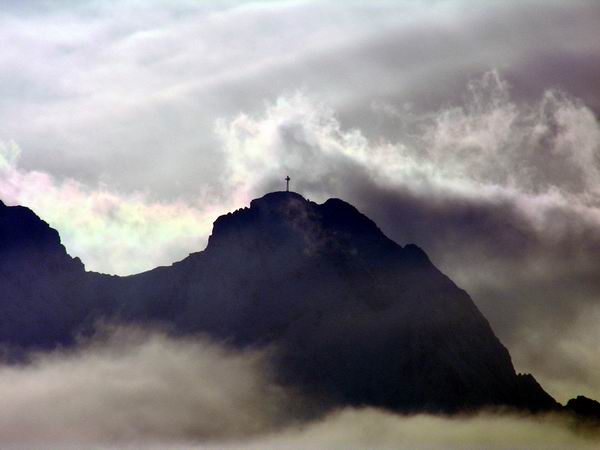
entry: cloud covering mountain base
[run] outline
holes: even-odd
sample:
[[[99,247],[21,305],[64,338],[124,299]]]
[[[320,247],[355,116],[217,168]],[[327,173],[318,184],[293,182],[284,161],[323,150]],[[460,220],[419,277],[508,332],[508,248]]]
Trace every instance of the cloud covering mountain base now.
[[[0,441],[5,448],[151,449],[158,448],[249,449],[346,449],[350,448],[397,449],[422,448],[435,450],[449,447],[500,449],[518,448],[561,449],[591,449],[600,435],[598,430],[584,427],[567,416],[550,415],[542,416],[515,415],[502,411],[450,417],[427,415],[404,416],[372,408],[344,409],[322,416],[318,400],[299,397],[297,393],[274,383],[268,364],[268,350],[239,352],[201,337],[176,338],[159,331],[136,328],[106,327],[102,331],[73,350],[34,355],[25,366],[0,366],[0,385],[3,407],[0,413]]]
[[[8,365],[0,367],[0,394],[4,400],[0,415],[0,441],[4,447],[7,443],[54,446],[71,443],[109,443],[113,441],[201,439],[247,436],[274,429],[293,413],[293,402],[288,393],[274,383],[269,373],[265,351],[237,352],[203,338],[172,338],[161,332],[132,328],[109,327],[76,348],[32,355],[29,363],[20,366]]]

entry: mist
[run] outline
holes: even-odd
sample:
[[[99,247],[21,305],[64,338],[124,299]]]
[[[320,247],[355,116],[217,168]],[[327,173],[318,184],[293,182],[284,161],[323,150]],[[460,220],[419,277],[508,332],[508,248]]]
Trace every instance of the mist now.
[[[28,363],[18,366],[0,366],[0,386],[3,404],[0,414],[0,441],[2,448],[153,449],[282,449],[354,449],[469,448],[592,449],[600,435],[597,428],[589,428],[569,416],[516,414],[505,411],[491,411],[461,416],[403,415],[371,408],[346,408],[323,415],[318,398],[309,398],[278,384],[273,377],[269,365],[269,350],[234,351],[225,344],[213,342],[204,337],[173,337],[162,331],[134,327],[104,326],[94,337],[85,339],[74,349],[31,355]]]
[[[173,338],[160,331],[139,328],[105,327],[92,338],[86,338],[77,348],[30,355],[30,362],[22,365],[4,365],[0,367],[0,394],[4,402],[0,415],[0,443],[20,448],[107,444],[114,442],[165,442],[176,443],[182,440],[211,440],[249,436],[276,429],[291,420],[296,412],[292,393],[275,384],[267,362],[268,350],[233,351],[226,346],[201,337]]]

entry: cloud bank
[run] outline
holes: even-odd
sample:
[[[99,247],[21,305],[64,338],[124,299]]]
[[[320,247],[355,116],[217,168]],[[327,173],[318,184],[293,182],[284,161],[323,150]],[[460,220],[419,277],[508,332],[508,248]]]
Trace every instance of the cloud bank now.
[[[201,440],[230,439],[273,430],[286,423],[295,412],[292,395],[274,383],[267,364],[267,351],[238,352],[203,338],[172,338],[163,333],[132,328],[108,328],[101,334],[74,350],[33,355],[31,363],[21,366],[0,366],[0,389],[4,405],[0,413],[0,442],[4,448],[9,445],[22,448],[74,445],[109,444],[113,442],[177,442],[183,440]]]
[[[307,399],[278,385],[272,377],[268,363],[268,351],[236,351],[201,337],[175,338],[159,331],[134,328],[106,327],[93,338],[86,340],[73,350],[34,355],[28,364],[20,366],[0,366],[0,391],[4,405],[0,413],[0,442],[2,448],[155,449],[185,448],[232,449],[340,449],[344,448],[403,449],[415,448],[440,449],[448,447],[502,449],[517,448],[593,449],[599,432],[579,425],[567,416],[517,416],[502,412],[450,417],[425,415],[405,416],[370,408],[342,409],[320,418],[318,399]]]
[[[541,417],[513,416],[506,414],[482,414],[477,416],[448,418],[424,415],[410,416],[403,416],[372,409],[346,409],[338,412],[319,422],[297,429],[291,429],[245,445],[219,448],[276,449],[280,448],[293,449],[362,449],[366,448],[381,449],[398,449],[405,450],[417,448],[432,450],[439,450],[453,448],[503,450],[518,448],[539,449],[580,449],[593,448],[599,435],[592,430],[579,429],[567,419],[549,416]]]

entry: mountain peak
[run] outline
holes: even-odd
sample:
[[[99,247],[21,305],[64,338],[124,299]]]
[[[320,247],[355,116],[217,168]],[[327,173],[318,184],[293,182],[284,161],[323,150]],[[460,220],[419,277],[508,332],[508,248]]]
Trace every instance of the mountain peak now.
[[[279,379],[335,405],[370,405],[406,411],[453,411],[492,405],[509,405],[534,409],[552,408],[553,404],[533,378],[517,377],[509,355],[469,296],[433,265],[423,250],[413,244],[402,247],[386,237],[374,222],[349,203],[333,198],[319,205],[294,192],[272,192],[250,202],[249,206],[217,218],[206,251],[196,253],[176,264],[129,277],[113,277],[85,272],[79,261],[68,257],[56,231],[25,207],[0,207],[0,291],[4,295],[0,310],[0,343],[25,348],[45,348],[59,344],[68,345],[81,330],[101,319],[147,323],[163,322],[182,333],[202,333],[241,347],[269,345],[274,349],[273,365]]]
[[[294,192],[281,191],[269,193],[250,202],[250,207],[243,208],[219,217],[214,223],[207,250],[222,246],[227,242],[231,245],[238,246],[243,243],[249,244],[253,242],[256,247],[266,244],[270,248],[291,246],[290,251],[298,250],[302,253],[307,254],[326,249],[345,249],[351,251],[361,250],[367,252],[380,249],[384,246],[392,247],[396,249],[400,247],[384,235],[375,223],[347,202],[333,197],[319,205]]]
[[[76,271],[84,268],[79,258],[70,258],[61,242],[59,233],[46,222],[39,218],[31,209],[21,206],[7,206],[0,200],[0,251],[6,255],[10,255],[10,261],[0,261],[0,265],[12,262],[14,265],[20,262],[27,264],[31,261],[36,261],[37,266],[44,266],[48,268],[59,267],[64,263]]]
[[[594,400],[586,397],[582,395],[580,395],[575,398],[569,400],[566,405],[566,410],[570,411],[582,417],[595,420],[600,422],[600,402]]]
[[[309,201],[303,197],[303,196],[295,192],[289,191],[276,191],[265,194],[263,197],[252,200],[250,204],[250,208],[254,207],[258,208],[267,206],[272,207],[278,205],[283,205],[287,204],[291,202],[298,202],[303,203]]]

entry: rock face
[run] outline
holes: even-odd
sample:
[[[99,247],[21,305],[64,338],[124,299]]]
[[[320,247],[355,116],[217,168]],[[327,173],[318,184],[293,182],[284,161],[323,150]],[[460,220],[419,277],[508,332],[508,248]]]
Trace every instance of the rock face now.
[[[60,244],[57,233],[27,210],[0,207],[1,229],[5,244],[0,248],[1,336],[3,342],[24,347],[43,347],[69,342],[69,335],[99,318],[141,323],[166,322],[178,333],[203,332],[241,347],[271,345],[276,349],[274,363],[281,380],[299,387],[331,404],[374,405],[405,411],[455,411],[493,405],[506,405],[533,410],[555,409],[558,405],[530,376],[516,375],[509,354],[468,295],[437,269],[420,248],[412,244],[402,247],[387,238],[372,221],[345,202],[333,198],[320,205],[291,192],[274,192],[251,202],[251,206],[218,218],[206,249],[172,265],[129,277],[111,277],[85,272],[80,262],[69,257]],[[31,221],[29,231],[12,226],[12,220]],[[11,317],[20,320],[18,329],[3,320],[7,311]],[[8,269],[16,257],[20,269]],[[52,309],[45,324],[38,319]],[[26,289],[33,279],[37,289]],[[26,301],[27,308],[15,307]]]

